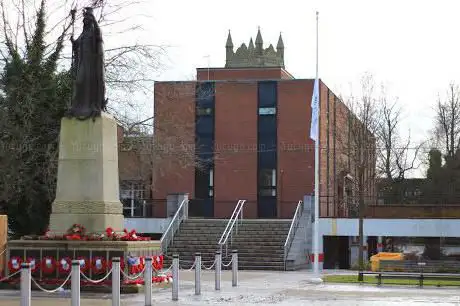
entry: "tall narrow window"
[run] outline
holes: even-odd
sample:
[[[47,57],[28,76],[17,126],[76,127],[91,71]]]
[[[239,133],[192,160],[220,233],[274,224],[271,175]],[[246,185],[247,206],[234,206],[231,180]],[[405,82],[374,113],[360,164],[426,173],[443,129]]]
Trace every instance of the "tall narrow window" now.
[[[259,191],[259,195],[262,196],[272,196],[272,197],[276,196],[276,169],[261,169],[259,173],[259,184],[260,182]]]
[[[210,169],[209,174],[209,197],[213,197],[213,182],[214,180],[213,169]]]
[[[257,140],[259,149],[257,154],[258,162],[258,217],[263,218],[273,218],[277,216],[277,193],[276,180],[277,158],[277,113],[278,85],[278,81],[258,81],[258,105],[257,128]]]

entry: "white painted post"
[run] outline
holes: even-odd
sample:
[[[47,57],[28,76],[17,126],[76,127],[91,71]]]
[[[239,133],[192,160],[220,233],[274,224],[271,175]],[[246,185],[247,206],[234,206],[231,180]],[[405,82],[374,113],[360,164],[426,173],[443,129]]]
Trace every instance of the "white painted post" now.
[[[120,289],[121,291],[120,285],[121,281],[120,280],[121,275],[120,270],[121,272],[120,265],[120,257],[116,257],[112,259],[112,306],[120,306]]]
[[[172,299],[173,301],[177,301],[178,300],[179,286],[179,255],[177,254],[173,254],[172,273],[173,280],[172,293]]]
[[[20,291],[21,295],[20,306],[30,306],[31,304],[31,273],[30,264],[28,263],[22,263],[21,266],[21,280]]]
[[[80,261],[78,260],[72,260],[71,277],[71,306],[80,306]]]
[[[151,258],[150,256],[145,258],[145,263],[144,282],[145,302],[145,306],[151,306],[152,300],[152,256]]]
[[[215,290],[220,290],[221,276],[221,253],[220,251],[216,251],[215,260]]]
[[[196,254],[195,252],[195,295],[200,295],[201,293],[201,253],[197,252]]]
[[[238,251],[236,250],[232,250],[232,287],[237,287],[238,283]]]

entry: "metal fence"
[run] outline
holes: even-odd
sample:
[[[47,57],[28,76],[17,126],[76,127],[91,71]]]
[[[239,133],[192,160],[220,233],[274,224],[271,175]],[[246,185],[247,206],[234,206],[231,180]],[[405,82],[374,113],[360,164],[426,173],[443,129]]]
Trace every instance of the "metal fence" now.
[[[29,263],[22,263],[21,268],[14,273],[5,278],[0,279],[0,283],[8,281],[20,275],[20,306],[31,306],[32,286],[46,293],[52,294],[61,290],[70,283],[71,293],[71,306],[80,306],[81,296],[81,285],[82,281],[95,285],[105,285],[111,275],[112,302],[112,306],[121,306],[121,299],[120,301],[122,279],[134,281],[139,279],[143,279],[145,301],[145,305],[152,305],[152,285],[155,278],[152,274],[165,273],[172,269],[172,278],[168,277],[166,281],[172,282],[171,296],[173,301],[179,300],[179,276],[180,266],[179,255],[173,255],[172,265],[168,269],[161,271],[156,271],[150,257],[145,257],[145,265],[142,271],[134,275],[130,275],[126,273],[121,269],[120,258],[112,258],[112,268],[103,276],[97,279],[92,279],[83,273],[81,269],[81,264],[79,260],[72,260],[70,273],[68,273],[59,285],[53,289],[47,289],[39,280],[33,277],[31,266]],[[222,257],[220,251],[216,252],[215,261],[208,267],[201,261],[201,253],[195,253],[195,259],[188,271],[195,270],[195,295],[201,295],[201,280],[202,268],[206,270],[214,269],[215,281],[215,290],[221,290],[221,281],[222,267],[227,267],[232,266],[232,287],[238,287],[238,254],[235,249],[232,253],[232,259],[227,263],[222,262]]]

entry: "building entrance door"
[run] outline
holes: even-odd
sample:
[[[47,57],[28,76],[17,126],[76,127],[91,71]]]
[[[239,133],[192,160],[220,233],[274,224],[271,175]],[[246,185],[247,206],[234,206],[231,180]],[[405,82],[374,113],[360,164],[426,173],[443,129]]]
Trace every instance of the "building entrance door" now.
[[[189,204],[189,215],[192,217],[214,218],[214,199],[213,194],[210,190],[209,183],[210,171],[209,169],[205,171],[200,171],[198,169],[195,173],[195,198]]]
[[[273,218],[277,218],[277,198],[272,196],[268,197],[263,196],[259,196],[258,201],[258,218],[266,218],[268,219]]]
[[[196,198],[189,201],[189,217],[202,218],[213,218],[214,216],[214,202],[212,198],[202,199]]]

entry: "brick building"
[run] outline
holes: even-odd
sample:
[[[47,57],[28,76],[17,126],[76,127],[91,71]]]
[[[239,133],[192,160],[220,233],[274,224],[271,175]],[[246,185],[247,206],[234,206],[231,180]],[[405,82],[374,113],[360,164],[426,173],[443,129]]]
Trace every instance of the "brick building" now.
[[[181,142],[169,148],[176,153],[164,158],[154,169],[155,181],[153,191],[153,198],[161,199],[172,193],[187,192],[192,200],[189,213],[205,217],[225,218],[230,216],[238,199],[246,199],[245,218],[291,218],[298,202],[304,195],[314,193],[314,143],[309,136],[311,113],[311,103],[314,79],[296,79],[284,68],[284,44],[280,34],[276,49],[271,45],[264,50],[262,36],[259,29],[255,42],[251,39],[248,46],[242,44],[235,52],[230,32],[226,44],[226,63],[224,68],[197,68],[197,81],[179,81],[155,82],[155,126],[154,137],[166,139],[176,137],[180,128]],[[345,198],[347,177],[351,177],[350,172],[351,167],[342,154],[347,131],[348,109],[324,83],[320,80],[320,101],[321,105],[320,124],[320,178],[321,216],[347,216]],[[194,150],[197,160],[196,164],[181,163],[176,151]],[[175,125],[163,128],[162,118],[174,119]]]

